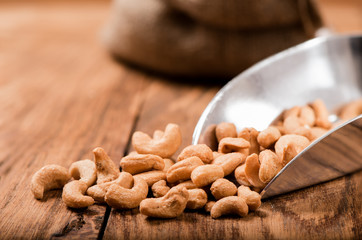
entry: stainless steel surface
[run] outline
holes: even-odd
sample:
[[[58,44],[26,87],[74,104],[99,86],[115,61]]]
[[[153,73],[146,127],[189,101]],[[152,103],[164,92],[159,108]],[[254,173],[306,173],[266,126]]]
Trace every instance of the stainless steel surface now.
[[[196,126],[193,137],[193,144],[198,143],[207,126],[223,122],[233,122],[239,130],[244,127],[253,127],[259,130],[265,129],[284,109],[297,105],[302,105],[319,98],[323,99],[330,111],[349,101],[362,97],[362,36],[334,36],[314,39],[284,51],[260,62],[237,76],[220,90],[209,104],[201,116]],[[283,174],[279,174],[269,186],[271,190],[273,185],[278,183],[277,178],[281,178]],[[289,163],[285,168],[293,168],[294,161],[303,154],[299,154],[296,158]],[[313,166],[303,166],[302,172],[308,172]],[[362,169],[362,162],[353,170]],[[267,188],[264,196],[269,197],[276,194],[267,194]],[[300,188],[296,186],[288,191]],[[329,160],[325,159],[327,166]],[[300,187],[309,186],[304,184]],[[300,168],[300,164],[295,166]],[[323,171],[318,173],[323,174]]]

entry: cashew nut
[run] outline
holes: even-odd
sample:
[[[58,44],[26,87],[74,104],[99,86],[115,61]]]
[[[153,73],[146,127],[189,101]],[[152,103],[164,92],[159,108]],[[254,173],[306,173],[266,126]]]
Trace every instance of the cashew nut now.
[[[315,114],[312,108],[308,106],[303,106],[302,108],[301,106],[300,112],[299,119],[302,125],[306,125],[310,127],[313,127],[315,123]]]
[[[311,141],[312,141],[320,137],[325,134],[328,130],[327,130],[323,128],[318,127],[314,127],[310,129],[310,138],[307,138]]]
[[[340,114],[340,118],[344,120],[348,120],[358,116],[358,115],[362,114],[362,98],[359,99],[354,101],[353,101],[345,105],[342,109]]]
[[[269,127],[259,133],[257,140],[261,147],[268,148],[274,144],[281,136],[281,134],[277,127],[273,126],[269,126]]]
[[[89,187],[93,185],[96,182],[97,178],[97,172],[95,163],[93,161],[86,159],[88,160],[82,160],[75,162],[70,166],[69,171],[70,175],[76,180],[79,180],[85,182],[88,186]]]
[[[233,123],[229,123],[223,122],[217,125],[215,130],[215,134],[218,141],[219,142],[224,138],[228,137],[235,138],[237,137],[237,133],[235,125]]]
[[[253,186],[259,188],[261,188],[265,186],[265,182],[264,184],[259,178],[259,171],[260,165],[257,154],[251,154],[253,155],[249,155],[246,159],[245,166],[245,174],[248,180],[251,184]]]
[[[186,180],[190,179],[191,173],[195,168],[201,165],[203,165],[203,162],[198,157],[194,156],[183,160],[174,164],[175,165],[171,166],[167,172],[167,181],[171,183],[173,183],[179,181]]]
[[[94,204],[94,200],[92,197],[84,195],[88,187],[87,183],[84,182],[79,180],[75,180],[66,184],[63,189],[62,198],[64,202],[68,207],[75,208],[82,208],[90,206]]]
[[[259,179],[264,183],[268,183],[273,178],[277,175],[277,173],[281,170],[282,166],[281,160],[279,159],[275,153],[270,150],[263,150],[259,155],[260,166],[259,173]]]
[[[177,124],[168,124],[161,138],[159,138],[161,134],[154,134],[157,136],[154,140],[148,135],[142,132],[138,131],[133,134],[132,139],[132,144],[138,153],[143,154],[152,154],[157,155],[163,158],[167,158],[172,156],[176,152],[178,148],[181,144],[182,138],[180,129]]]
[[[238,138],[242,138],[246,140],[250,143],[249,154],[250,154],[254,153],[259,154],[259,150],[260,148],[259,144],[257,140],[259,133],[256,129],[252,128],[245,128],[241,130],[238,135]]]
[[[120,173],[119,169],[116,167],[114,163],[109,157],[106,153],[103,148],[99,147],[98,147],[93,150],[93,152],[95,157],[95,161],[97,172],[97,184],[98,184],[111,181],[117,179]]]
[[[284,133],[287,134],[293,134],[303,126],[300,122],[300,119],[298,117],[294,116],[290,116],[285,119],[283,123]]]
[[[242,138],[235,138],[225,137],[227,138],[223,138],[219,143],[218,151],[222,153],[239,152],[243,153],[246,155],[250,154],[249,153],[250,143],[246,140]]]
[[[243,164],[241,165],[235,169],[235,174],[234,172],[235,178],[239,184],[247,186],[251,186],[251,185],[245,174],[245,166],[247,165]]]
[[[202,187],[208,185],[212,183],[216,180],[224,177],[224,172],[222,167],[218,165],[204,165],[196,167],[192,172],[191,175],[191,179],[194,184],[198,187]]]
[[[187,189],[194,189],[198,187],[190,180],[188,180],[183,182],[182,182],[176,185],[178,187],[185,187]]]
[[[282,166],[284,166],[298,154],[305,148],[309,145],[310,142],[306,137],[298,135],[292,134],[288,134],[290,135],[285,135],[283,136],[276,142],[275,147],[275,151],[278,157],[281,161],[282,162]]]
[[[295,106],[291,108],[286,110],[282,113],[283,119],[284,120],[289,117],[291,117],[289,116],[298,117],[300,113],[301,108],[299,107],[301,106]]]
[[[159,140],[164,136],[164,132],[160,130],[155,130],[153,134],[153,139],[155,140]]]
[[[224,215],[238,215],[242,217],[246,216],[248,213],[248,207],[244,199],[241,198],[236,196],[231,196],[220,199],[213,206],[211,210],[211,217],[214,218],[218,218]]]
[[[239,186],[238,191],[238,197],[243,198],[248,206],[248,207],[250,211],[254,211],[260,207],[261,203],[261,196],[257,192],[250,190],[250,188],[246,186]]]
[[[165,164],[164,160],[160,157],[156,155],[150,154],[134,154],[122,158],[120,162],[120,165],[123,171],[128,172],[132,174],[135,174],[140,173],[154,169],[157,170],[163,170],[165,166]]]
[[[130,189],[125,188],[116,184],[112,184],[109,188],[105,196],[105,200],[108,205],[114,208],[119,209],[130,209],[138,207],[141,201],[147,197],[148,191],[148,187],[147,182],[143,179],[139,177],[134,177],[134,186]]]
[[[160,180],[152,185],[151,189],[152,189],[153,196],[157,198],[162,197],[167,194],[167,193],[170,189],[170,188],[167,184],[165,180]]]
[[[148,186],[150,187],[155,183],[161,180],[166,180],[166,174],[164,171],[158,170],[152,170],[154,171],[150,171],[141,173],[134,175],[134,177],[139,177],[145,180],[146,181]]]
[[[160,198],[148,198],[143,200],[140,204],[140,213],[150,217],[163,218],[174,218],[182,214],[182,213],[186,207],[189,196],[188,190],[186,188],[172,187],[166,195]]]
[[[329,114],[327,109],[324,103],[321,99],[318,99],[313,102],[309,105],[313,108],[315,115],[315,124],[317,127],[321,127],[327,129],[331,128],[332,124],[331,123],[328,119]]]
[[[219,157],[220,156],[224,155],[224,153],[219,153],[221,152],[214,151],[213,154],[213,159],[215,159]]]
[[[44,192],[49,190],[62,188],[70,179],[70,176],[67,169],[61,166],[57,165],[46,165],[36,172],[33,176],[31,180],[31,190],[33,194],[36,199],[42,199],[43,197]]]
[[[237,188],[234,183],[224,178],[219,178],[221,179],[218,179],[212,184],[210,189],[212,194],[215,198],[217,200],[221,199],[222,198],[235,195],[237,191]]]
[[[126,188],[130,189],[133,185],[133,178],[131,174],[127,172],[121,172],[119,176],[116,180],[95,185],[87,189],[87,195],[91,196],[93,199],[101,203],[102,203],[106,202],[104,198],[107,192],[107,191],[111,185],[116,184],[125,188]]]
[[[203,144],[198,144],[196,145],[191,145],[183,149],[179,156],[178,155],[177,161],[181,161],[190,157],[194,156],[198,157],[205,163],[210,163],[213,159],[213,153],[212,151],[207,145]]]
[[[169,168],[175,164],[175,162],[173,160],[167,158],[163,159],[164,161],[165,167],[163,169],[164,172],[167,172]]]
[[[186,208],[191,209],[199,209],[204,207],[207,202],[208,197],[207,196],[206,192],[202,189],[196,188],[198,189],[192,189],[188,190],[189,196],[187,203]]]
[[[205,206],[204,208],[206,212],[210,212],[212,208],[216,202],[214,201],[208,201]]]
[[[212,164],[219,165],[223,168],[224,174],[224,176],[226,176],[232,173],[235,169],[236,168],[245,161],[246,157],[246,155],[238,152],[233,152],[235,153],[231,153],[225,154],[217,158],[212,162],[214,163]]]

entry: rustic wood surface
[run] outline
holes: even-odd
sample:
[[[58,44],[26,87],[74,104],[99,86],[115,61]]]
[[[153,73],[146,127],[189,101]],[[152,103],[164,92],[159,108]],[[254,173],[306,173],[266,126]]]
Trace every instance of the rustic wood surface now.
[[[316,239],[339,238],[362,239],[362,171],[332,181],[265,201],[260,209],[244,218],[227,218],[212,220],[208,214],[188,211],[179,218],[166,221],[145,218],[136,211],[116,211],[101,205],[93,205],[87,209],[77,210],[68,209],[61,201],[61,190],[56,190],[45,194],[45,200],[36,201],[30,192],[29,185],[32,174],[46,164],[55,163],[67,167],[76,160],[92,157],[91,150],[97,146],[102,146],[116,163],[130,150],[129,140],[133,131],[140,130],[150,133],[155,129],[162,128],[170,121],[180,124],[183,134],[183,146],[190,144],[192,131],[201,112],[221,85],[198,83],[183,83],[179,80],[157,76],[115,63],[104,50],[97,36],[108,15],[110,3],[103,1],[52,1],[28,2],[0,1],[0,202],[0,239],[22,238],[27,239],[71,238],[84,239],[112,239],[116,237],[122,239],[169,239],[178,238],[187,239],[268,238]],[[338,1],[319,0],[325,15],[332,19],[330,12],[338,12],[338,32],[362,31],[362,27],[356,23],[351,31],[351,23],[358,1]],[[357,13],[355,20],[360,19]]]

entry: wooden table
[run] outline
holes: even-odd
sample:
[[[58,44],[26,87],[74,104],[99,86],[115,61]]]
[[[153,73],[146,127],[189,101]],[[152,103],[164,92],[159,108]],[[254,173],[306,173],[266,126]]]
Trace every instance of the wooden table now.
[[[50,191],[42,201],[35,200],[29,188],[31,177],[35,171],[47,164],[59,164],[66,167],[78,159],[92,158],[91,149],[101,145],[115,162],[129,151],[131,134],[136,130],[142,130],[148,133],[164,127],[169,121],[180,124],[183,134],[183,147],[190,144],[192,131],[200,114],[221,85],[200,83],[183,83],[178,80],[154,75],[114,63],[96,38],[109,12],[109,3],[102,1],[55,1],[28,2],[1,1],[0,6],[0,205],[0,239],[19,238],[47,239],[51,238],[112,239],[116,237],[122,239],[180,239],[277,238],[305,239],[344,238],[362,238],[362,195],[361,191],[362,171],[357,173],[299,191],[265,201],[260,209],[244,218],[226,218],[214,220],[206,214],[188,211],[178,218],[167,221],[147,219],[136,211],[115,211],[103,205],[93,205],[87,209],[69,210],[61,200],[61,191]],[[339,19],[330,22],[337,31],[357,32],[362,30],[360,22],[350,25],[361,18],[354,7],[358,1],[335,1],[320,0],[320,4],[328,6],[321,13],[333,20],[331,13],[338,13]]]

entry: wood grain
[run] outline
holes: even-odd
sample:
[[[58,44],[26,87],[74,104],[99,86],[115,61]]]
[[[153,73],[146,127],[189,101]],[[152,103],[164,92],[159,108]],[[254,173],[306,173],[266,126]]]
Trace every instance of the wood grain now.
[[[169,121],[180,124],[183,134],[183,147],[190,143],[192,131],[201,112],[220,86],[180,82],[173,79],[159,77],[118,64],[111,60],[99,43],[99,31],[108,15],[108,1],[67,1],[0,1],[0,193],[0,239],[47,239],[51,238],[100,239],[132,239],[136,238],[157,239],[189,238],[210,239],[242,238],[251,239],[259,238],[318,239],[343,238],[357,239],[362,237],[362,192],[361,188],[362,171],[333,181],[265,201],[259,210],[245,218],[225,218],[213,221],[208,214],[188,211],[180,217],[169,221],[147,219],[136,211],[106,211],[106,206],[94,205],[86,209],[70,210],[62,202],[60,189],[45,194],[45,199],[41,201],[34,200],[29,188],[29,183],[33,173],[46,164],[56,163],[66,167],[78,159],[92,158],[91,149],[97,146],[103,146],[117,165],[121,156],[131,150],[129,140],[133,131],[140,130],[150,133],[156,129],[162,129]]]

